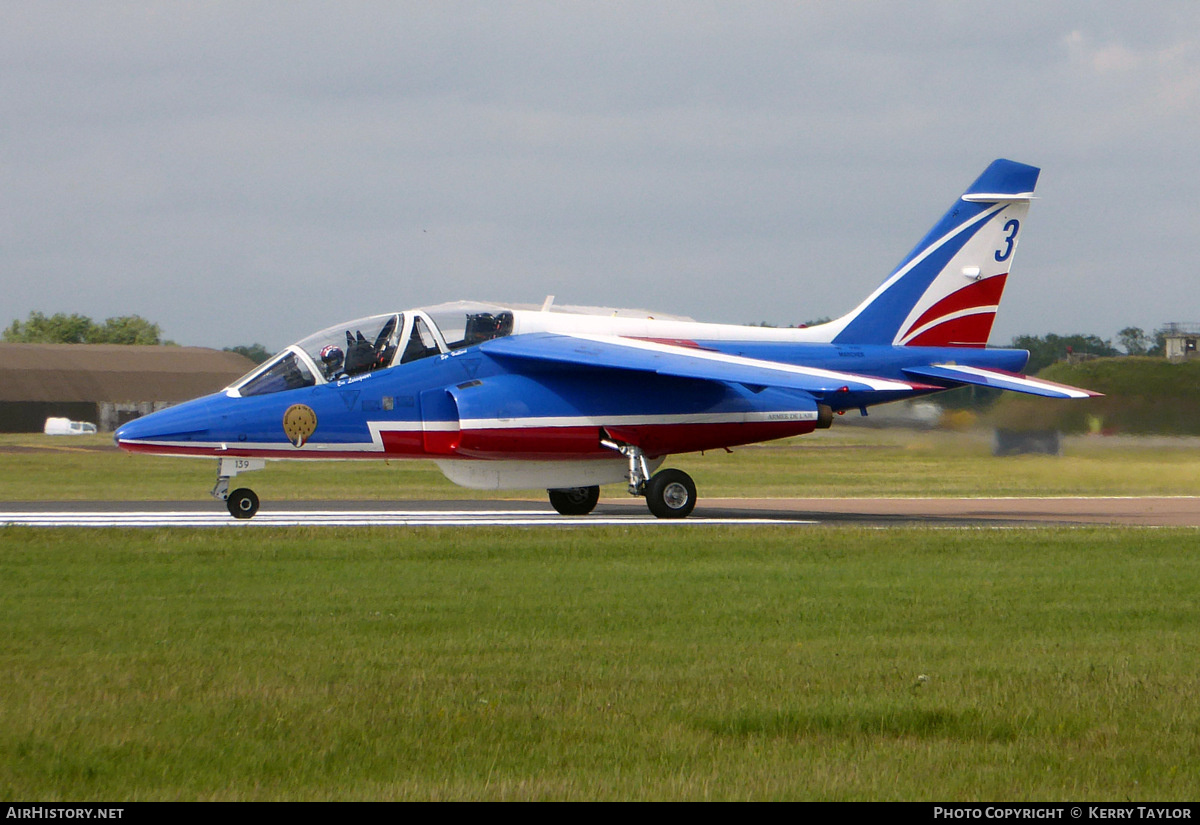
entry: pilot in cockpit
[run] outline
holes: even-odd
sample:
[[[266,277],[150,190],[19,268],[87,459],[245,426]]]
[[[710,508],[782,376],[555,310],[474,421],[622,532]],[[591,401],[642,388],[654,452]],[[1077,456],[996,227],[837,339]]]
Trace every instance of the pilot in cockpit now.
[[[326,381],[332,381],[343,375],[344,354],[341,348],[332,344],[323,348],[320,353],[321,363]]]

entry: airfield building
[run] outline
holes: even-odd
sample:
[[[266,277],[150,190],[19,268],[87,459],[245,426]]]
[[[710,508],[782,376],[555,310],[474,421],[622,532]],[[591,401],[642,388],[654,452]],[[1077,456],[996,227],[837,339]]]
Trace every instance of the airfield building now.
[[[42,432],[47,418],[60,417],[95,423],[101,431],[112,431],[129,420],[160,408],[222,389],[253,368],[255,364],[240,354],[196,347],[53,344],[0,344],[0,432]]]
[[[1161,331],[1164,339],[1166,357],[1171,361],[1175,362],[1197,357],[1200,340],[1200,323],[1167,323]]]

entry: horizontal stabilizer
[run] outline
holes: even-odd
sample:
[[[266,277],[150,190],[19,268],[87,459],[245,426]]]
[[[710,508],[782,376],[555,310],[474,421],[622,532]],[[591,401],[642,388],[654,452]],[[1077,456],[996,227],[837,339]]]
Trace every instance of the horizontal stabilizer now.
[[[527,359],[576,366],[586,366],[647,372],[668,376],[741,384],[751,387],[770,387],[805,391],[817,396],[838,392],[888,392],[909,393],[922,386],[907,382],[728,355],[713,351],[643,340],[612,336],[566,335],[547,333],[531,333],[495,339],[481,345],[482,351],[491,356]]]
[[[943,383],[962,384],[995,388],[1046,397],[1063,399],[1096,397],[1103,394],[1001,370],[955,365],[936,364],[931,366],[904,368],[904,373],[915,378],[928,379]]]

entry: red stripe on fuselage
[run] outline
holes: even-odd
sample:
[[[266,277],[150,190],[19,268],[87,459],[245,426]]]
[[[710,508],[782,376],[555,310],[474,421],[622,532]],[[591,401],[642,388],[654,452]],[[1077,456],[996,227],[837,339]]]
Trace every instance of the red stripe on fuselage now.
[[[570,460],[612,457],[613,452],[600,444],[602,426],[581,426],[497,428],[437,432],[381,431],[383,450],[301,450],[282,443],[277,448],[189,446],[185,444],[165,445],[121,442],[119,446],[126,451],[162,455],[288,459],[459,458],[525,460]],[[639,447],[652,457],[729,447],[809,433],[815,429],[815,420],[768,421],[719,423],[625,425],[608,430],[610,436]],[[310,447],[319,443],[310,440]]]
[[[815,420],[801,421],[747,422],[703,424],[632,425],[604,428],[610,437],[639,447],[651,456],[693,452],[728,447],[810,433],[816,428]],[[600,445],[600,426],[462,430],[458,456],[477,458],[557,459],[612,456],[611,450]]]

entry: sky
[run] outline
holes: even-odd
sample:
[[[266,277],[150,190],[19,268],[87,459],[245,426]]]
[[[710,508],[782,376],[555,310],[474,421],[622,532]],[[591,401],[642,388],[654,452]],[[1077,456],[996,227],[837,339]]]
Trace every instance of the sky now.
[[[428,2],[73,2],[0,0],[0,325],[40,312],[144,316],[179,344],[220,347],[256,343],[275,350],[316,330],[355,317],[460,299],[540,304],[549,293],[560,303],[637,307],[717,322],[791,324],[844,314],[876,287],[990,161],[1001,156],[1043,168],[991,341],[1002,346],[1017,334],[1092,333],[1111,339],[1124,327],[1200,321],[1200,2],[703,2]]]

